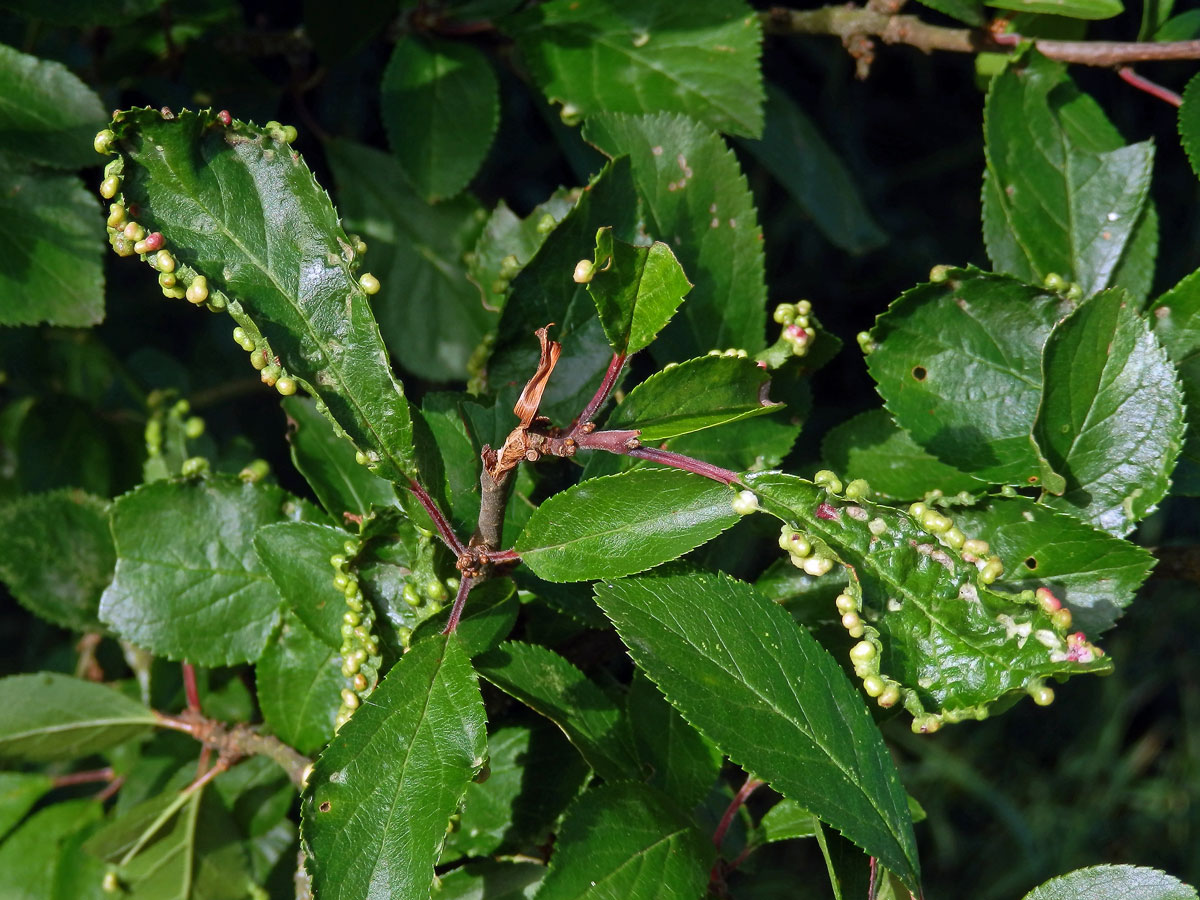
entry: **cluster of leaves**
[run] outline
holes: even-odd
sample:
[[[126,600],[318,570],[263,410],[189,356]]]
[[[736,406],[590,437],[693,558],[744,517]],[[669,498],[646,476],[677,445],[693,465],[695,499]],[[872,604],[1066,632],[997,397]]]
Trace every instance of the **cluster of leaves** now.
[[[829,201],[828,184],[851,178],[782,89],[762,84],[760,18],[740,1],[470,2],[406,11],[379,88],[389,153],[340,137],[323,142],[338,208],[295,148],[296,129],[208,110],[133,108],[100,122],[100,99],[64,67],[0,45],[0,171],[12,230],[0,257],[0,323],[91,326],[105,311],[99,252],[104,233],[125,267],[146,264],[183,314],[228,313],[240,352],[229,360],[283,395],[293,472],[275,478],[244,441],[220,446],[155,359],[132,368],[158,389],[125,386],[141,435],[112,423],[121,459],[39,485],[34,460],[57,442],[29,396],[0,409],[0,580],[32,614],[83,636],[76,677],[47,669],[0,680],[0,869],[24,896],[243,897],[444,897],[755,896],[754,854],[776,841],[813,838],[837,898],[869,879],[874,897],[919,895],[918,801],[906,794],[879,724],[899,715],[918,733],[1055,695],[1047,682],[1112,668],[1093,640],[1116,623],[1155,562],[1129,535],[1168,495],[1196,493],[1200,272],[1152,300],[1158,241],[1150,143],[1129,144],[1062,66],[1022,47],[989,82],[984,119],[983,237],[991,268],[938,266],[857,338],[883,404],[827,431],[819,459],[794,449],[813,407],[813,376],[843,349],[805,301],[775,306],[772,344],[759,213],[731,139],[777,177],[835,244],[861,250],[885,239],[858,199]],[[477,34],[501,35],[589,179],[532,202],[525,217],[469,193],[500,125],[500,54]],[[1041,885],[1028,898],[1195,898],[1195,891],[1157,871],[1123,866],[1083,869]],[[103,213],[75,174],[92,137],[104,158]],[[1179,112],[1184,148],[1200,160],[1200,75]],[[1119,12],[1117,0],[1081,0],[1053,11],[1086,20]],[[823,187],[796,173],[787,147],[816,146],[800,162],[834,173]],[[943,0],[929,5],[977,25],[981,4]],[[104,804],[60,795],[89,782],[109,782]],[[79,355],[78,375],[114,368],[105,354]],[[1149,35],[1180,27],[1161,2]]]

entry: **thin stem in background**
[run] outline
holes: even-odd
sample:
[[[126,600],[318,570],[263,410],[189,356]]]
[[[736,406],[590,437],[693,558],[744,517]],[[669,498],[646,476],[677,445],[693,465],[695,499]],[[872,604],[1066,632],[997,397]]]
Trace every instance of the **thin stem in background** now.
[[[476,580],[467,576],[463,576],[460,581],[456,597],[445,627],[442,634],[451,634],[457,629],[468,595]]]
[[[114,770],[110,766],[101,769],[89,770],[54,776],[51,784],[56,788],[81,784],[101,782],[112,782],[116,777]]]
[[[181,666],[183,682],[188,709],[197,714],[201,713],[201,709],[194,666],[187,662],[183,662]]]
[[[741,477],[739,473],[690,457],[670,451],[644,447],[628,450],[626,455],[690,472],[715,480],[727,485],[733,485],[740,481]]]
[[[462,556],[466,549],[454,531],[451,525],[433,500],[421,485],[414,479],[410,479],[409,487],[430,517],[442,540],[456,557]]]
[[[613,390],[618,380],[626,358],[625,353],[615,353],[597,390],[580,415],[575,424],[568,433],[568,437],[576,437],[580,431],[590,424]]]
[[[1129,66],[1123,66],[1118,69],[1118,75],[1125,81],[1136,88],[1156,98],[1164,101],[1177,108],[1182,105],[1183,99],[1181,95],[1138,74]]]

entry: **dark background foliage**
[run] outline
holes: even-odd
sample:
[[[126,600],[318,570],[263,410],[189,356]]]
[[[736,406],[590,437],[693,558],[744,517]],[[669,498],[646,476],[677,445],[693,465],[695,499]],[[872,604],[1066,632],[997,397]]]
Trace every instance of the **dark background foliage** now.
[[[1014,897],[1051,875],[1102,861],[1158,866],[1192,883],[1200,881],[1200,626],[1194,583],[1170,579],[1175,568],[1154,578],[1106,644],[1118,667],[1109,679],[1075,679],[1060,689],[1053,719],[1028,703],[994,720],[951,728],[934,739],[913,737],[902,721],[885,730],[899,756],[906,785],[929,813],[918,831],[930,894],[979,898]],[[853,340],[891,300],[939,263],[987,265],[979,226],[983,95],[971,56],[881,47],[867,81],[854,79],[854,65],[835,38],[767,38],[763,72],[809,114],[852,172],[868,208],[887,236],[881,246],[855,256],[835,247],[748,152],[738,152],[757,200],[766,243],[770,303],[811,298],[824,324],[848,345],[816,380],[814,413],[788,466],[795,472],[816,461],[822,431],[878,401]],[[394,37],[394,4],[200,0],[110,22],[100,13],[76,20],[75,7],[101,10],[101,3],[58,3],[52,19],[30,19],[22,2],[0,2],[0,42],[70,65],[110,106],[226,107],[241,119],[293,122],[301,133],[296,145],[325,184],[332,184],[321,136],[347,137],[382,148],[387,144],[378,113],[378,86]],[[106,256],[107,320],[92,331],[33,328],[0,330],[0,406],[25,393],[36,397],[37,431],[6,452],[20,457],[19,475],[0,470],[0,496],[71,485],[114,497],[140,481],[141,403],[151,387],[175,386],[204,417],[214,441],[269,459],[281,484],[300,494],[307,489],[288,461],[282,410],[241,361],[223,316],[201,320],[182,304],[164,302],[144,272]],[[601,161],[511,66],[511,48],[495,34],[473,36],[500,61],[502,126],[473,189],[487,208],[502,198],[522,216],[560,184],[580,185]],[[1200,266],[1198,188],[1175,134],[1175,110],[1125,85],[1110,70],[1076,68],[1071,73],[1081,88],[1096,97],[1129,141],[1154,138],[1157,150],[1153,195],[1162,219],[1154,296]],[[6,596],[0,604],[0,666],[5,674],[37,668],[72,670],[72,636],[29,616]],[[756,857],[749,878],[731,885],[737,897],[788,897],[797,871],[824,878],[819,856],[786,842]],[[1195,501],[1174,499],[1141,527],[1140,543],[1168,545],[1195,538]],[[1137,3],[1120,17],[1090,26],[1089,38],[1126,38],[1137,29]],[[1179,89],[1195,66],[1162,64],[1146,72]],[[406,376],[411,396],[436,387]],[[913,9],[934,22],[936,12]]]

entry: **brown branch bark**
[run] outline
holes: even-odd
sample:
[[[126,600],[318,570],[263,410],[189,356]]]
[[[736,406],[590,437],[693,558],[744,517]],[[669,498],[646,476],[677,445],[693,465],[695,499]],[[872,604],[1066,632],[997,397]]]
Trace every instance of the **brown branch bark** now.
[[[908,45],[928,53],[935,51],[977,53],[982,51],[1003,52],[1011,50],[1012,35],[999,42],[985,29],[960,28],[932,25],[913,15],[893,15],[873,9],[846,5],[824,7],[814,10],[793,10],[777,7],[760,14],[765,32],[773,35],[812,34],[838,36],[845,42],[862,35],[879,38],[886,43]],[[1200,40],[1169,42],[1127,42],[1035,40],[1036,49],[1049,58],[1069,63],[1094,66],[1113,66],[1144,61],[1200,59]]]
[[[206,747],[217,751],[219,762],[223,760],[226,767],[247,756],[262,755],[271,759],[283,768],[297,788],[302,788],[307,771],[312,761],[273,736],[259,734],[252,726],[240,723],[231,727],[188,710],[177,716],[157,714],[160,726],[188,734]]]

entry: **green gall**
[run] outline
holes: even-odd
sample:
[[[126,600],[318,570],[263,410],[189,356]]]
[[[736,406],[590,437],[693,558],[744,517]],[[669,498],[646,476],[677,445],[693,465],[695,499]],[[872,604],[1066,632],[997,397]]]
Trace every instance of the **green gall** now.
[[[546,213],[539,219],[536,230],[539,235],[544,235],[548,234],[555,228],[557,223],[551,214]]]
[[[1045,707],[1051,705],[1055,698],[1055,694],[1052,688],[1039,682],[1038,684],[1032,684],[1026,689],[1036,705]]]
[[[339,592],[343,591],[349,583],[349,579],[345,573],[339,572],[333,577],[333,585]]]
[[[990,548],[986,541],[975,539],[966,539],[962,546],[962,551],[965,556],[971,556],[977,558],[981,558],[987,555]]]
[[[346,540],[343,545],[343,549],[347,557],[352,557],[358,554],[361,549],[361,545],[359,542],[352,540]]]
[[[351,689],[345,689],[341,691],[341,696],[343,704],[350,709],[356,709],[359,705],[359,698]]]
[[[930,271],[929,276],[929,281],[936,284],[941,284],[948,280],[951,267],[947,265],[934,265]]]
[[[833,561],[831,558],[819,556],[812,556],[805,559],[802,566],[803,570],[809,575],[815,577],[819,577],[828,573],[833,568]]]
[[[593,261],[586,259],[582,259],[577,262],[572,276],[574,281],[579,284],[588,284],[594,279],[595,267]]]
[[[363,674],[359,673],[354,675],[353,682],[353,689],[358,692],[362,692],[366,690],[368,686],[368,682],[366,678]]]
[[[158,251],[155,258],[156,266],[161,272],[174,272],[176,265],[176,261],[170,252],[164,249]]]
[[[134,255],[133,244],[134,243],[123,237],[116,237],[111,240],[111,245],[114,251],[118,256],[125,257]]]
[[[227,305],[224,296],[218,293],[211,296],[207,304],[207,308],[213,312],[219,312],[224,310]]]
[[[1084,291],[1082,285],[1078,283],[1072,283],[1067,290],[1065,294],[1066,298],[1070,301],[1077,303],[1084,298]]]
[[[841,623],[851,637],[856,638],[862,637],[864,631],[864,627],[860,616],[855,612],[848,612],[842,616]]]
[[[992,557],[979,569],[979,576],[982,583],[987,584],[991,584],[997,580],[1003,573],[1004,569],[1002,561],[997,557]]]
[[[201,476],[209,471],[209,461],[203,457],[192,457],[187,459],[182,463],[181,470],[181,475],[186,478],[192,478]]]
[[[238,476],[243,482],[252,483],[258,483],[267,477],[270,473],[270,466],[266,460],[259,458],[252,461],[248,464],[240,471]]]
[[[793,324],[795,317],[795,307],[790,304],[778,304],[774,310],[772,315],[773,321],[779,324],[786,325]]]
[[[403,590],[402,594],[404,602],[411,607],[416,607],[421,605],[422,599],[417,591],[411,583],[406,583]]]
[[[869,332],[863,331],[856,334],[856,341],[865,355],[869,354],[878,348],[878,344],[872,338]]]
[[[295,394],[297,389],[297,384],[294,379],[285,376],[278,379],[274,385],[278,393],[283,396],[289,396]]]
[[[146,237],[146,233],[145,228],[136,222],[128,222],[124,228],[123,235],[126,239],[132,242],[140,241]]]
[[[371,295],[377,294],[381,290],[381,285],[377,278],[370,273],[363,273],[359,278],[359,284],[361,288],[366,294]]]
[[[354,636],[354,626],[347,624],[343,624],[340,629],[342,634],[344,638],[350,638]]]
[[[911,728],[914,733],[921,734],[931,734],[937,732],[941,726],[941,721],[936,715],[923,715],[914,717]]]
[[[115,152],[111,146],[116,137],[113,131],[109,129],[100,130],[95,136],[93,145],[96,152],[103,155],[107,155]]]
[[[889,681],[877,699],[877,704],[883,708],[890,708],[900,701],[900,689],[898,685]]]
[[[250,355],[250,362],[253,368],[257,370],[262,370],[268,364],[268,360],[266,352],[262,350],[255,350]]]
[[[447,590],[440,580],[436,578],[432,578],[427,581],[423,587],[424,593],[433,600],[437,602],[445,601],[448,597]]]
[[[852,596],[841,592],[835,599],[835,605],[839,612],[846,614],[856,612],[858,607],[858,601]]]
[[[964,533],[956,526],[952,526],[941,535],[941,539],[944,544],[954,550],[960,550],[963,546],[966,539]]]
[[[844,495],[847,499],[854,500],[865,499],[869,497],[871,493],[871,489],[869,483],[863,479],[854,479],[847,484]]]
[[[276,382],[282,374],[282,369],[279,365],[271,364],[263,368],[260,373],[260,380],[269,386],[274,386]]]
[[[204,276],[196,276],[188,287],[186,293],[186,297],[188,301],[196,305],[203,303],[208,300],[209,294],[207,280]]]
[[[875,645],[869,641],[863,640],[854,645],[849,652],[850,660],[856,665],[870,662],[876,658],[877,652]]]
[[[187,419],[184,424],[184,431],[187,438],[194,440],[202,436],[205,430],[205,420],[198,416],[194,416]]]
[[[110,208],[109,215],[107,219],[107,225],[112,228],[122,228],[126,221],[126,209],[124,205],[119,203],[114,203]]]
[[[343,592],[344,597],[348,601],[352,600],[359,596],[359,586],[357,580],[351,575],[348,583]]]
[[[908,510],[909,515],[915,519],[920,520],[928,510],[928,506],[923,502],[918,501],[911,504]]]
[[[748,490],[744,490],[735,495],[731,503],[734,512],[741,516],[749,515],[757,511],[759,508],[757,496],[753,492]]]
[[[357,612],[352,611],[348,611],[343,615],[343,619],[348,625],[355,626],[361,624],[362,618]]]
[[[1046,289],[1057,293],[1065,291],[1068,286],[1068,282],[1060,275],[1054,272],[1050,272],[1043,278],[1043,284]]]
[[[812,310],[812,305],[810,301],[805,299],[802,299],[795,304],[795,308],[797,315],[806,316],[810,314]]]
[[[942,534],[948,531],[953,525],[952,520],[933,509],[927,509],[920,518],[921,527],[928,532],[935,534]]]
[[[582,119],[582,113],[578,106],[572,103],[564,103],[561,108],[560,113],[560,118],[563,123],[569,127],[573,127],[579,124]]]
[[[122,889],[116,872],[112,871],[107,871],[103,877],[101,885],[103,892],[108,893],[116,893]]]
[[[843,485],[840,479],[835,473],[830,470],[820,470],[814,475],[813,482],[818,485],[824,487],[829,493],[841,493]]]
[[[515,254],[509,254],[502,259],[500,265],[499,274],[501,278],[507,281],[512,279],[521,269],[521,264]]]
[[[345,567],[347,563],[347,559],[344,555],[340,554],[335,554],[330,557],[329,562],[332,567],[336,569],[341,569]]]
[[[880,696],[885,691],[885,682],[877,675],[869,675],[862,680],[864,692],[870,697],[875,698]]]
[[[164,288],[163,291],[164,296],[174,299],[183,299],[186,295],[185,291],[182,287],[176,286],[169,288]]]
[[[1071,610],[1065,607],[1060,607],[1049,614],[1052,622],[1056,628],[1062,631],[1066,631],[1071,627],[1073,618]]]
[[[234,328],[232,334],[234,342],[240,344],[246,341],[248,336],[244,328],[239,326]]]
[[[365,453],[360,450],[357,450],[355,456],[356,462],[360,465],[366,466],[370,464],[371,460]]]
[[[157,280],[161,288],[172,288],[176,286],[176,276],[171,273],[159,273]]]
[[[99,190],[100,195],[105,199],[112,199],[117,193],[120,187],[121,183],[119,178],[115,176],[109,176],[102,181]]]
[[[288,144],[292,144],[297,139],[298,135],[297,129],[291,125],[286,125],[282,127],[283,140]]]

